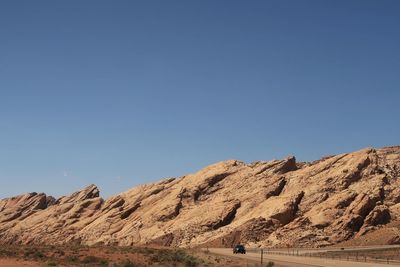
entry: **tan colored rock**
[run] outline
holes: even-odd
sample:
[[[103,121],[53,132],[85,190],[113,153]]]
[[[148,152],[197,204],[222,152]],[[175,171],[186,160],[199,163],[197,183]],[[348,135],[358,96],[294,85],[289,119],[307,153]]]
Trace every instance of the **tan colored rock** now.
[[[353,153],[331,156],[309,163],[297,163],[293,156],[283,160],[261,161],[248,164],[235,160],[229,160],[211,165],[195,173],[178,178],[165,179],[157,183],[139,186],[106,200],[100,198],[98,188],[93,184],[71,195],[56,200],[43,194],[33,193],[0,200],[0,243],[35,243],[58,244],[73,242],[89,245],[100,244],[130,245],[151,243],[172,246],[231,246],[239,241],[254,246],[324,246],[347,242],[367,242],[369,236],[380,236],[373,234],[386,231],[393,234],[381,242],[397,242],[393,224],[400,221],[400,146],[379,149],[364,149]]]

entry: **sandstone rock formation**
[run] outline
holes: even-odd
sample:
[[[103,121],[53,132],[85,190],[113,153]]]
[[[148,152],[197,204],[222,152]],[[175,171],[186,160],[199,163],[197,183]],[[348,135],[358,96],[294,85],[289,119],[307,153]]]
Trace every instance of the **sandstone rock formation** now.
[[[297,163],[293,156],[283,160],[262,161],[249,164],[234,160],[225,161],[207,167],[196,173],[177,178],[165,179],[157,183],[140,186],[105,200],[99,197],[99,191],[94,184],[72,195],[57,199],[41,194],[33,193],[6,199],[0,200],[0,243],[34,243],[61,244],[71,242],[90,245],[99,244],[131,245],[153,243],[168,246],[231,246],[239,241],[252,246],[327,246],[352,241],[357,242],[396,243],[400,241],[400,147],[388,147],[380,149],[366,149],[352,153],[328,157],[309,163]],[[384,242],[372,237],[383,231],[385,235]]]

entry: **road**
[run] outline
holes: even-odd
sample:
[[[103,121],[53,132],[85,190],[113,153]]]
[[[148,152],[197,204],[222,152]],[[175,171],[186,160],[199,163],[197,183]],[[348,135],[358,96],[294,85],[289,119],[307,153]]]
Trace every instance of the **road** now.
[[[264,254],[264,263],[271,261],[280,266],[289,267],[377,267],[400,266],[399,265],[375,263],[355,262],[329,259],[315,258],[294,256],[280,255]],[[226,248],[209,248],[209,251],[212,253],[225,256],[232,256],[253,261],[254,262],[260,262],[260,253],[253,252],[249,252],[245,255],[239,254],[233,254],[232,249]]]

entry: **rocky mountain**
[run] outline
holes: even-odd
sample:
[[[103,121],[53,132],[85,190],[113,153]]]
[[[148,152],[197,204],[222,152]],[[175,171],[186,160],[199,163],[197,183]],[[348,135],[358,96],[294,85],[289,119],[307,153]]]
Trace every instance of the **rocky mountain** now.
[[[262,161],[246,164],[234,159],[214,164],[195,173],[177,178],[165,179],[157,183],[140,186],[105,200],[99,197],[99,191],[94,184],[69,196],[55,199],[44,194],[32,193],[0,200],[0,243],[32,243],[61,244],[71,242],[89,245],[100,244],[130,245],[137,244],[158,244],[168,246],[231,246],[239,241],[252,246],[324,246],[352,242],[363,244],[400,243],[400,147],[389,147],[380,149],[366,149],[356,152],[327,157],[314,162],[297,162],[293,156],[282,160]]]

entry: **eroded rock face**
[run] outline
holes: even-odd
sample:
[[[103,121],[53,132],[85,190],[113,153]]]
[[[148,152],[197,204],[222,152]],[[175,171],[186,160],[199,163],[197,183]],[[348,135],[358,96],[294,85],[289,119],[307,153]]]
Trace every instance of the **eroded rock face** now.
[[[98,188],[93,184],[69,196],[56,199],[42,194],[32,193],[0,200],[0,243],[34,243],[57,244],[73,242],[89,245],[100,244],[128,245],[153,243],[170,246],[230,246],[239,242],[255,246],[323,246],[362,239],[389,228],[400,220],[400,146],[380,149],[366,149],[352,153],[326,157],[311,163],[296,163],[295,157],[249,164],[234,160],[229,160],[211,165],[196,173],[177,178],[166,179],[154,184],[143,185],[105,200],[100,197]],[[397,242],[400,238],[395,235],[398,231],[388,231],[394,235],[387,238],[385,242]]]

